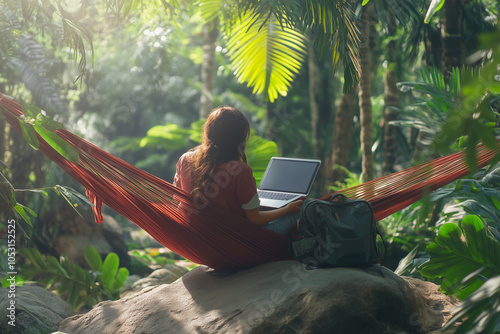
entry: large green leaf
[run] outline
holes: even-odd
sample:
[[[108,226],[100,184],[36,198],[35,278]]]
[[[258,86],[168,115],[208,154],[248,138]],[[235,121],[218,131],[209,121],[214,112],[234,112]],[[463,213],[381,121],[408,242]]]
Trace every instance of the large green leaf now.
[[[46,116],[40,108],[26,104],[23,108],[24,115],[19,116],[19,122],[23,136],[34,149],[38,149],[39,145],[37,134],[46,141],[49,145],[66,159],[71,162],[77,162],[79,159],[79,154],[76,148],[57,134],[56,130],[63,128],[61,123],[53,120]]]
[[[31,227],[32,225],[31,220],[28,214],[28,213],[34,217],[37,217],[36,213],[34,211],[27,207],[18,203],[14,206],[14,209]],[[28,211],[28,212],[29,213],[25,212]]]
[[[305,57],[307,48],[304,42],[305,38],[301,33],[281,22],[273,15],[255,19],[253,12],[248,12],[235,22],[231,29],[231,34],[228,39],[227,44],[232,65],[239,81],[244,82],[253,87],[253,93],[264,94],[265,99],[273,102],[280,95],[286,95],[294,77],[298,72]]]
[[[95,247],[91,245],[87,245],[84,252],[84,256],[87,263],[93,271],[99,271],[102,265],[102,260],[100,255],[97,251]]]
[[[454,311],[457,311],[452,318],[448,321],[443,330],[455,325],[457,321],[461,322],[454,333],[456,334],[473,333],[499,333],[500,329],[500,275],[490,279],[475,292],[466,299],[461,302]]]
[[[140,144],[141,147],[161,147],[168,150],[174,150],[186,147],[189,145],[189,139],[192,134],[191,129],[183,129],[176,124],[170,123],[168,124],[155,126],[148,130],[147,136],[141,139]]]
[[[60,154],[67,160],[71,162],[77,162],[79,159],[79,154],[75,147],[54,132],[47,129],[41,125],[34,125],[35,130],[50,146]]]
[[[123,285],[128,277],[129,276],[129,272],[127,268],[124,267],[120,267],[118,271],[114,280],[110,288],[111,288],[113,292],[115,291],[119,292],[123,286]]]
[[[20,117],[19,119],[19,123],[21,127],[21,131],[23,136],[32,148],[38,150],[39,146],[39,142],[37,137],[36,132],[31,124],[28,124],[25,117]]]
[[[116,253],[109,253],[106,257],[100,269],[101,273],[98,278],[101,283],[106,290],[111,290],[116,275],[118,271],[119,265],[119,259]]]
[[[442,278],[440,290],[447,294],[456,294],[458,298],[464,299],[481,286],[483,282],[482,277],[489,278],[500,274],[500,243],[490,235],[484,224],[478,216],[470,215],[464,218],[461,224],[461,230],[457,225],[449,223],[443,225],[440,229],[435,241],[427,246],[426,251],[432,258],[420,267],[420,273],[429,278]]]

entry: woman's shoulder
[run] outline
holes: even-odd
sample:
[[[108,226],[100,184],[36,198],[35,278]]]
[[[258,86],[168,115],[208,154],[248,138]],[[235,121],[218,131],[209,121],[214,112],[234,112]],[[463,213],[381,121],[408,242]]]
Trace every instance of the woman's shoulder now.
[[[193,160],[194,154],[196,152],[192,151],[187,151],[179,158],[178,162],[182,164],[183,163],[189,163]]]

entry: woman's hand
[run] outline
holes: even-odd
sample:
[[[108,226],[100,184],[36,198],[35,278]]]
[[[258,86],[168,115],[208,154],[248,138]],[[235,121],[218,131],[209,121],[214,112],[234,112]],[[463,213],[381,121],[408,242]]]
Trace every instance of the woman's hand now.
[[[249,210],[245,210],[245,213],[248,220],[254,224],[258,225],[262,225],[270,222],[279,218],[288,213],[297,212],[301,210],[302,203],[303,203],[305,197],[290,203],[283,207],[278,209],[267,211],[259,211],[259,208]]]
[[[304,201],[303,199],[299,199],[299,200],[294,201],[286,205],[285,207],[288,213],[289,212],[299,212]]]

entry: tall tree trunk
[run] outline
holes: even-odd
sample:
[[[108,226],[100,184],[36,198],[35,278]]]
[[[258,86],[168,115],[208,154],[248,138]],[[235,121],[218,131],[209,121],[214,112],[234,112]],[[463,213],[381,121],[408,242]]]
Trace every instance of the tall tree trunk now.
[[[332,84],[333,71],[327,59],[318,60],[315,53],[314,47],[313,38],[309,39],[308,52],[309,56],[308,61],[309,89],[310,110],[311,118],[311,129],[313,149],[313,157],[323,161],[323,167],[317,177],[316,185],[313,190],[322,192],[327,189],[322,185],[328,185],[331,179],[331,175],[328,162],[331,156],[332,129],[333,125],[332,119],[334,95],[331,88]]]
[[[399,80],[398,70],[399,66],[397,47],[398,43],[394,38],[396,34],[397,30],[394,14],[389,15],[388,30],[388,37],[390,41],[387,46],[386,53],[386,60],[388,61],[388,65],[384,75],[384,80],[385,84],[384,91],[384,99],[385,103],[383,117],[384,132],[383,143],[383,164],[382,168],[383,174],[388,174],[394,172],[394,166],[396,162],[397,148],[397,129],[395,126],[388,124],[392,121],[397,119],[397,112],[390,108],[399,106],[399,91],[396,86],[396,84]]]
[[[6,128],[6,124],[5,120],[0,117],[0,161],[5,161],[5,154],[7,147]],[[0,83],[0,93],[5,93],[5,88],[4,84]]]
[[[202,83],[199,114],[201,118],[206,118],[213,107],[213,93],[216,69],[215,62],[215,43],[219,33],[218,25],[220,20],[217,18],[209,22],[204,25],[204,34],[203,57],[201,79],[202,77]]]
[[[372,150],[373,141],[372,134],[372,115],[371,92],[371,77],[370,50],[369,41],[370,33],[373,28],[370,23],[372,2],[369,2],[363,9],[361,14],[360,21],[361,42],[360,43],[359,56],[361,71],[359,89],[359,100],[360,114],[361,132],[360,139],[362,155],[362,168],[361,179],[365,182],[372,180],[374,177],[374,162]]]
[[[432,25],[425,25],[424,30],[425,37],[424,46],[424,57],[423,61],[425,66],[430,67],[442,68],[442,42],[441,33],[440,29],[435,27]]]
[[[443,60],[443,64],[442,69],[445,79],[448,79],[452,68],[462,66],[463,61],[462,27],[464,4],[464,0],[445,0],[443,7],[443,16],[441,33],[443,44],[443,52],[442,56]]]
[[[320,88],[320,75],[318,67],[318,62],[314,50],[313,43],[310,39],[308,47],[308,62],[309,84],[309,95],[310,105],[311,123],[312,141],[313,147],[314,157],[319,157],[320,148],[319,147],[319,134],[318,130],[319,124],[319,110],[318,103]]]
[[[326,172],[324,193],[328,192],[328,186],[333,184],[337,181],[341,181],[344,179],[345,175],[344,171],[336,166],[348,167],[350,147],[352,143],[353,121],[354,110],[356,101],[354,92],[342,94],[341,100],[336,111],[334,123],[332,153],[330,158],[325,161],[324,168]]]
[[[5,160],[6,144],[6,134],[5,130],[6,128],[6,124],[5,120],[1,119],[0,120],[0,161],[4,161]]]

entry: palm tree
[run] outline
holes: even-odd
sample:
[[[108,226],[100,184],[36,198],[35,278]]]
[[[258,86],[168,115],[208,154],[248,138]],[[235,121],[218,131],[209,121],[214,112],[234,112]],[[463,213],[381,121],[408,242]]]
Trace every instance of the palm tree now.
[[[463,63],[462,23],[463,19],[464,0],[446,0],[443,6],[443,15],[441,32],[443,49],[442,52],[443,63],[442,68],[446,81],[448,79],[453,67],[461,67]]]
[[[308,42],[308,57],[309,89],[310,110],[311,118],[311,127],[313,150],[315,157],[319,157],[320,152],[319,143],[318,129],[319,125],[319,101],[320,85],[321,77],[319,72],[318,61],[315,53],[313,44],[310,39]]]
[[[328,183],[336,181],[342,181],[345,175],[343,169],[338,168],[337,166],[348,167],[349,159],[349,154],[352,142],[353,124],[353,120],[354,110],[356,106],[356,97],[354,92],[343,93],[335,114],[333,134],[332,153],[330,158],[326,160],[325,166],[326,174],[326,179],[324,192],[328,193]]]
[[[201,78],[202,82],[200,105],[200,118],[206,118],[213,107],[213,98],[214,80],[216,71],[215,56],[216,41],[219,34],[219,18],[216,16],[213,20],[204,24],[203,32],[204,36],[202,72]]]
[[[396,86],[399,81],[398,69],[399,65],[397,48],[398,44],[395,39],[397,28],[394,14],[389,14],[387,26],[387,36],[390,40],[387,45],[386,52],[386,56],[387,66],[384,75],[384,101],[385,101],[383,117],[383,129],[384,133],[383,140],[383,157],[382,174],[388,174],[394,172],[394,166],[396,161],[397,147],[397,127],[389,123],[397,119],[397,113],[393,107],[399,107],[399,91]]]
[[[359,100],[360,114],[361,132],[360,137],[362,156],[362,168],[361,179],[365,182],[372,180],[374,177],[374,163],[372,149],[373,142],[372,133],[372,115],[371,92],[371,81],[370,46],[369,39],[373,28],[371,18],[372,3],[368,3],[363,9],[360,19],[360,28],[363,38],[360,47],[359,56],[361,68],[361,72],[359,88]]]

